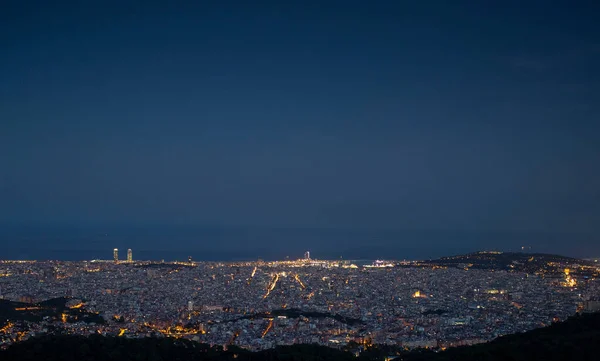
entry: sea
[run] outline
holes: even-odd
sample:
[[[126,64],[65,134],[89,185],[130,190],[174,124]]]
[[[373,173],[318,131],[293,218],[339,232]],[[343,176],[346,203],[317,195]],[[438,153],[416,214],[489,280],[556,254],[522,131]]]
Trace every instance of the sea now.
[[[310,251],[312,258],[326,260],[407,260],[430,259],[484,250],[520,251],[524,244],[531,248],[529,252],[552,253],[576,257],[598,252],[592,248],[598,245],[584,243],[578,248],[576,238],[569,237],[568,248],[561,248],[565,243],[562,235],[545,235],[502,232],[475,232],[444,230],[343,229],[275,227],[254,227],[158,226],[154,225],[136,226],[106,226],[2,225],[0,229],[0,259],[45,260],[61,260],[68,261],[102,259],[112,259],[114,247],[119,249],[120,259],[126,259],[127,249],[132,249],[134,260],[163,260],[168,261],[187,260],[189,256],[196,261],[237,261],[297,259],[303,257],[305,251]]]

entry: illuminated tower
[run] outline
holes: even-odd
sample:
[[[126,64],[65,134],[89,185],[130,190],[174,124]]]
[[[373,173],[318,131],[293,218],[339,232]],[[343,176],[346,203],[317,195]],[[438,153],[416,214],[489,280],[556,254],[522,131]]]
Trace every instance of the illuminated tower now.
[[[118,256],[118,250],[116,247],[113,251],[113,258],[115,263],[117,263],[119,259]]]
[[[304,254],[304,259],[306,260],[310,260],[310,252],[308,251],[307,250]]]
[[[188,306],[187,304],[188,311],[192,312],[194,309],[194,302],[190,300],[189,302],[188,300]]]
[[[132,250],[130,249],[128,249],[127,254],[127,260],[128,262],[132,262],[133,261],[132,254]]]

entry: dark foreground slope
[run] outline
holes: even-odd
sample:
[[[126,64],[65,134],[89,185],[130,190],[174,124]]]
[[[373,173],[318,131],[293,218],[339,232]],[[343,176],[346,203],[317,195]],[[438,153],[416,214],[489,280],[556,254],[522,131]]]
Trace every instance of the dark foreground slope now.
[[[300,345],[281,347],[259,352],[251,352],[235,347],[228,347],[227,351],[220,346],[211,346],[190,341],[167,338],[158,339],[154,338],[132,339],[95,335],[88,337],[59,335],[61,336],[47,336],[36,338],[14,345],[7,350],[0,352],[0,361],[103,361],[107,360],[120,361],[160,361],[233,360],[237,361],[278,360],[296,360],[319,361],[332,360],[349,361],[356,360],[352,354],[323,346],[311,345]]]
[[[489,343],[466,347],[460,347],[437,353],[430,352],[421,354],[414,353],[403,356],[405,361],[445,361],[450,360],[473,361],[500,361],[509,360],[513,361],[530,360],[541,361],[600,360],[600,313],[581,316],[576,316],[564,322],[555,324],[548,327],[530,331],[526,333],[510,335],[499,338]]]
[[[237,361],[254,360],[341,360],[357,360],[351,353],[314,345],[300,345],[280,347],[270,350],[254,353],[231,346],[226,350],[219,346],[213,346],[175,339],[132,339],[94,335],[88,338],[77,336],[47,336],[36,338],[14,345],[5,351],[0,351],[0,361],[20,361],[57,360],[65,361],[76,360],[86,361],[113,360],[117,361],[168,360],[233,360]],[[525,333],[502,337],[490,343],[475,346],[456,348],[441,352],[426,351],[401,354],[397,360],[412,361],[439,361],[452,360],[471,361],[510,360],[514,361],[523,360],[539,361],[600,360],[600,314],[574,317],[565,322]],[[387,349],[376,346],[362,353],[358,360],[383,360],[384,356],[394,353],[391,348]]]

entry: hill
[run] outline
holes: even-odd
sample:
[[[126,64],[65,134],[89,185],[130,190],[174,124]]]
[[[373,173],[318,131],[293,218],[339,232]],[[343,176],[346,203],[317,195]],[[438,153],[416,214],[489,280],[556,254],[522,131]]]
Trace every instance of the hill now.
[[[600,352],[597,346],[600,341],[600,313],[576,316],[562,323],[557,323],[545,328],[538,329],[521,334],[514,334],[501,337],[489,343],[466,347],[460,347],[437,353],[432,352],[422,353],[412,353],[405,356],[403,361],[448,361],[452,360],[471,361],[502,361],[506,360],[517,361],[541,361],[600,360]]]
[[[64,320],[64,322],[83,322],[100,324],[104,323],[103,318],[95,313],[86,311],[81,305],[66,306],[70,299],[61,297],[37,303],[29,303],[15,302],[7,300],[0,300],[0,327],[3,327],[6,323],[22,321],[39,322],[47,317],[56,320]]]
[[[462,255],[444,257],[434,260],[419,261],[418,266],[434,266],[477,269],[515,271],[515,272],[536,273],[551,274],[564,272],[564,268],[573,267],[579,269],[590,267],[595,270],[595,264],[590,261],[557,255],[536,253],[504,252],[483,251]]]

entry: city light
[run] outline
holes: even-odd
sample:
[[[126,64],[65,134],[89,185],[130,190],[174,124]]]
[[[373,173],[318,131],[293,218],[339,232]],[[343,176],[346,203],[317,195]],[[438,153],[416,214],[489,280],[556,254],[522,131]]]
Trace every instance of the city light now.
[[[33,322],[12,319],[0,329],[0,342],[14,343],[53,327],[67,334],[98,334],[123,337],[143,337],[155,333],[168,337],[225,345],[233,344],[254,350],[273,347],[279,343],[310,342],[342,346],[352,342],[363,343],[398,342],[408,349],[423,347],[448,347],[486,342],[492,339],[489,331],[501,327],[504,333],[517,332],[551,324],[553,319],[565,319],[577,312],[600,310],[600,303],[592,297],[599,292],[597,263],[539,255],[523,257],[494,269],[487,262],[496,262],[494,257],[508,257],[495,252],[482,252],[463,256],[455,256],[433,261],[371,261],[367,262],[307,259],[276,261],[210,262],[151,261],[117,262],[113,261],[2,263],[1,273],[14,275],[3,279],[0,295],[23,318],[42,320]]]

